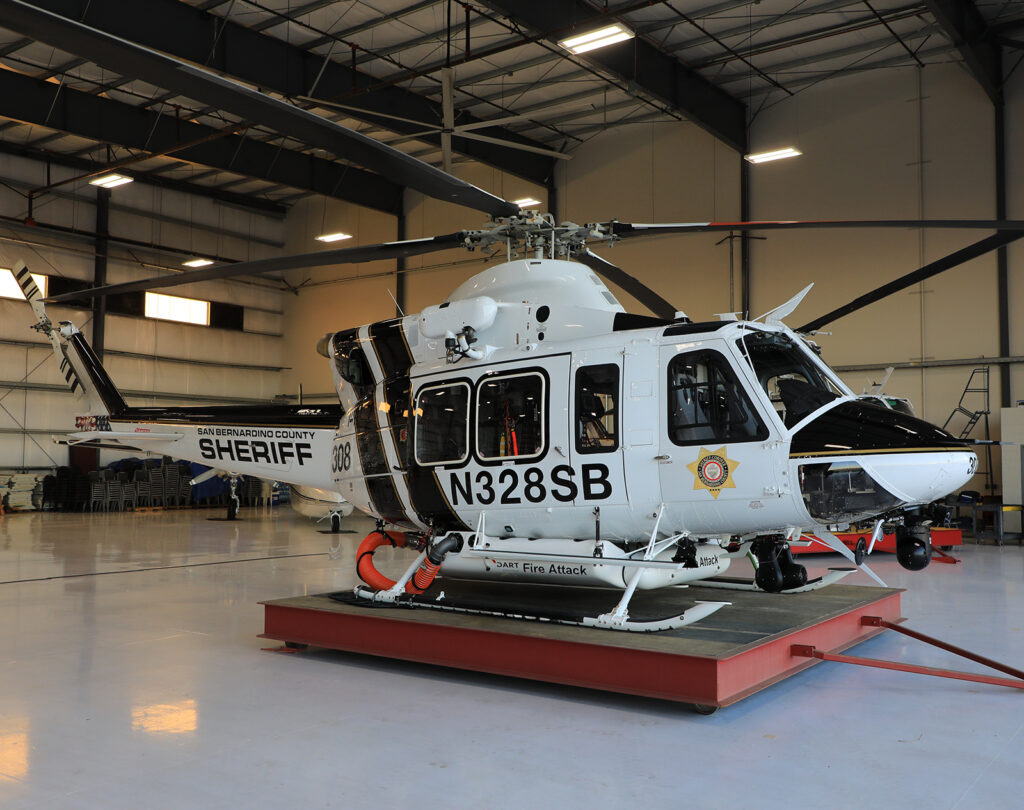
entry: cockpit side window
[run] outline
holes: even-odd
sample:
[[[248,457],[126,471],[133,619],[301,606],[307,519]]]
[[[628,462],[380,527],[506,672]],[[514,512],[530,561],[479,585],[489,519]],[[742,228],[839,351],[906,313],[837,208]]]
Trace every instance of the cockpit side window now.
[[[796,344],[790,336],[783,333],[754,331],[737,341],[740,351],[748,360],[759,382],[787,427],[793,427],[811,413],[844,393],[817,367],[812,358]]]
[[[668,428],[670,441],[678,445],[699,444],[709,442],[741,442],[768,439],[768,430],[753,407],[741,384],[723,356],[714,351],[698,351],[678,355],[670,361],[668,369]]]
[[[603,364],[580,367],[575,374],[575,415],[576,451],[582,453],[593,453],[612,452],[618,448],[619,365],[615,364]]]

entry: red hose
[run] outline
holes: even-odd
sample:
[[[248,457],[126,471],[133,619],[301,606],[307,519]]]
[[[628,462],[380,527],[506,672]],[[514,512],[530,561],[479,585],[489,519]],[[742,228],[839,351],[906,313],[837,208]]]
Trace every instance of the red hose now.
[[[357,573],[363,581],[377,591],[387,591],[395,585],[395,581],[388,578],[379,573],[374,566],[372,560],[374,551],[382,545],[389,544],[395,547],[405,546],[406,542],[405,532],[397,532],[373,531],[366,536],[359,547],[357,553]]]
[[[373,564],[372,558],[375,550],[384,545],[389,544],[395,547],[402,547],[406,545],[406,534],[401,532],[374,531],[367,535],[359,547],[357,553],[357,572],[361,579],[377,591],[385,591],[391,589],[397,583],[378,572]],[[413,577],[405,584],[405,592],[419,595],[429,588],[441,566],[440,562],[434,563],[429,558],[425,558]]]
[[[425,558],[413,577],[411,582],[406,584],[406,591],[412,593],[421,593],[425,591],[429,588],[442,564],[430,562],[429,558]]]

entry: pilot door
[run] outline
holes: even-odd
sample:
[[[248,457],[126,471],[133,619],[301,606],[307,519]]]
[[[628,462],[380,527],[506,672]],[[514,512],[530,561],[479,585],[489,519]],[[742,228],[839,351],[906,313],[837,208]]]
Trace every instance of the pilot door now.
[[[673,345],[661,347],[662,399],[661,407],[659,468],[662,497],[666,505],[666,529],[713,533],[735,533],[764,526],[766,497],[774,491],[775,467],[767,456],[769,428],[747,391],[741,378],[724,353],[715,348],[717,340],[683,346]]]
[[[575,353],[573,359],[570,398],[570,423],[573,434],[569,443],[571,474],[578,482],[573,502],[577,506],[600,507],[604,508],[625,504],[627,500],[623,466],[623,385],[620,352],[605,351]],[[617,517],[606,510],[602,515],[605,528],[610,530]],[[584,520],[592,521],[591,511],[583,512]]]

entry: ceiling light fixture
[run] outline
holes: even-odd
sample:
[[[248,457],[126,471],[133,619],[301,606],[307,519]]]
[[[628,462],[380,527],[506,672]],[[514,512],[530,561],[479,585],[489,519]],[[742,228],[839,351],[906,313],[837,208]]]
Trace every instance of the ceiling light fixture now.
[[[631,30],[617,23],[612,25],[559,41],[559,45],[574,54],[581,54],[599,48],[633,38],[634,34]]]
[[[513,203],[521,208],[526,208],[540,205],[541,201],[531,197],[525,197],[513,201]]]
[[[801,155],[803,153],[793,147],[784,147],[786,148],[765,152],[745,155],[744,159],[751,163],[757,164]]]
[[[352,235],[344,232],[336,232],[334,233],[323,234],[316,237],[316,240],[327,243],[339,241],[352,238]]]
[[[212,260],[204,258],[196,258],[183,262],[183,266],[197,268],[208,266],[214,263]]]
[[[93,185],[103,188],[110,189],[133,182],[134,178],[114,173],[99,176],[89,181]]]

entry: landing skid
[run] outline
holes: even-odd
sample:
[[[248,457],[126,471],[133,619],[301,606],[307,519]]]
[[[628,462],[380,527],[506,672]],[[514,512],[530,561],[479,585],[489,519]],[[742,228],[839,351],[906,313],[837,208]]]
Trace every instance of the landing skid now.
[[[520,606],[504,606],[489,602],[446,598],[443,591],[435,596],[403,593],[391,598],[383,598],[385,593],[363,586],[357,586],[352,593],[331,594],[331,598],[342,603],[371,605],[386,607],[426,608],[432,610],[479,615],[573,626],[634,632],[657,632],[682,628],[700,620],[731,603],[727,602],[701,601],[681,613],[662,618],[646,620],[615,619],[606,614],[595,617],[577,613],[554,611],[526,611]]]
[[[852,568],[832,568],[827,575],[810,580],[803,586],[796,588],[780,591],[779,594],[797,594],[821,589],[839,581],[858,569]],[[700,586],[714,588],[735,590],[765,592],[752,581],[746,579],[723,577],[715,577],[699,581]]]

